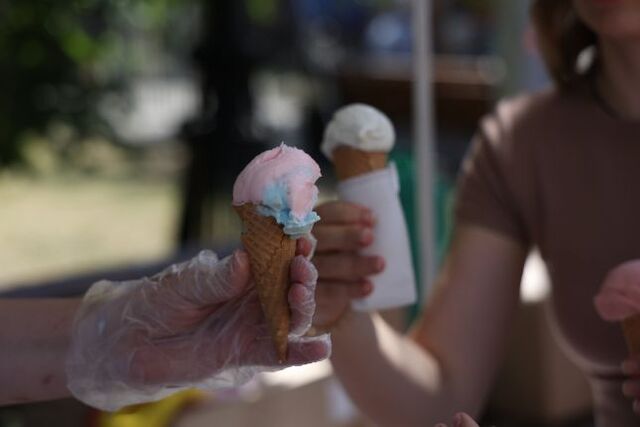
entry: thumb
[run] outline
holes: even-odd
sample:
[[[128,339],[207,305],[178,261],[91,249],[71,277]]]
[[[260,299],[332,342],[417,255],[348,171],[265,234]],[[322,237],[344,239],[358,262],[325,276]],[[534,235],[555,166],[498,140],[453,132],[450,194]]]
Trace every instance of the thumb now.
[[[268,339],[260,340],[250,352],[245,352],[239,355],[238,360],[239,365],[274,367],[281,368],[302,365],[327,359],[331,354],[332,343],[329,334],[310,337],[300,337],[290,338],[288,343],[287,358],[284,364],[280,363],[272,341]]]
[[[332,345],[330,335],[327,334],[314,337],[302,337],[295,340],[290,340],[289,344],[287,362],[288,365],[293,366],[302,365],[323,360],[329,358],[331,354]]]
[[[251,278],[249,257],[245,251],[237,250],[230,256],[225,258],[217,265],[212,278],[207,298],[207,302],[212,303],[220,303],[236,297],[243,293],[247,288]]]
[[[188,300],[199,305],[212,305],[225,302],[241,294],[247,287],[250,281],[250,271],[248,253],[238,250],[231,255],[219,261],[211,251],[202,251],[188,263],[185,269],[179,273],[180,282],[190,283]]]

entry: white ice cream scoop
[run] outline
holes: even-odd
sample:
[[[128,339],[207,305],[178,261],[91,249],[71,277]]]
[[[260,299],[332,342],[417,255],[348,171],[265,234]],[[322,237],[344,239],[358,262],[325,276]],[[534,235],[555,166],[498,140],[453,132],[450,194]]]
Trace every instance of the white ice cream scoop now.
[[[393,147],[395,140],[395,131],[389,118],[379,110],[366,104],[356,103],[342,107],[335,112],[332,119],[326,128],[321,146],[321,150],[328,158],[332,160],[334,149],[339,146],[348,146],[359,150],[373,152],[389,152]]]

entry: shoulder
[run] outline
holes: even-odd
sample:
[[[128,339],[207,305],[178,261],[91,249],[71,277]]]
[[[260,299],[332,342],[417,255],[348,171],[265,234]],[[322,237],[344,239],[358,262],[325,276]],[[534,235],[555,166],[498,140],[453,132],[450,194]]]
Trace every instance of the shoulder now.
[[[542,91],[518,95],[499,101],[494,110],[491,114],[481,120],[480,131],[488,140],[505,144],[530,144],[539,141],[547,141],[565,124],[574,120],[579,113],[585,106],[586,102],[584,94],[572,92],[561,91],[552,87]]]

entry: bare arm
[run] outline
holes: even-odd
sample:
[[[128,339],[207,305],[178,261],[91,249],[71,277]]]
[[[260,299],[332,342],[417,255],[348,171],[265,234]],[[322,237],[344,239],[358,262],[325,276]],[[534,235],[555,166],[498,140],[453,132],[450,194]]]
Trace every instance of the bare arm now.
[[[71,326],[75,312],[80,303],[80,299],[6,299],[0,301],[0,405],[59,398],[71,395],[66,387],[65,360],[70,338]]]
[[[479,227],[463,226],[457,231],[451,250],[436,284],[436,288],[427,308],[408,336],[398,335],[376,315],[353,314],[345,319],[333,334],[334,347],[332,361],[337,374],[358,406],[377,423],[383,425],[428,425],[449,419],[456,411],[465,411],[476,416],[482,407],[502,355],[509,325],[518,303],[519,285],[526,252],[519,244],[501,235]]]

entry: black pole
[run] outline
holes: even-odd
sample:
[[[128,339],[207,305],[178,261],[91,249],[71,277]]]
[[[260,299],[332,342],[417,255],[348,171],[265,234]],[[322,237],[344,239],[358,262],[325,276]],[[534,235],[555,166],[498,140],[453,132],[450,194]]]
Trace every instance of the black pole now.
[[[240,131],[242,124],[248,122],[251,109],[249,90],[249,77],[252,65],[243,48],[242,29],[246,27],[245,13],[242,1],[226,0],[202,1],[203,19],[201,40],[194,53],[194,59],[201,76],[202,111],[199,117],[185,124],[182,134],[191,154],[183,185],[183,211],[181,217],[178,239],[181,247],[197,245],[211,236],[210,224],[212,216],[212,195],[221,191],[231,192],[231,179],[237,172],[240,152],[245,151],[240,147],[246,144],[247,137]]]

